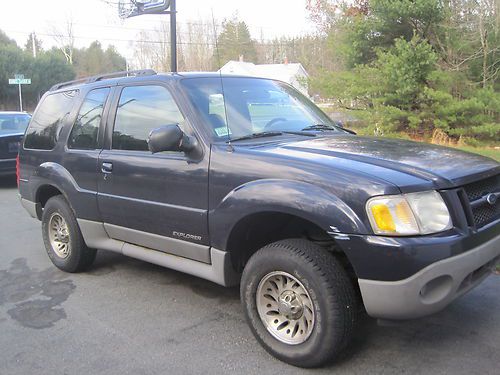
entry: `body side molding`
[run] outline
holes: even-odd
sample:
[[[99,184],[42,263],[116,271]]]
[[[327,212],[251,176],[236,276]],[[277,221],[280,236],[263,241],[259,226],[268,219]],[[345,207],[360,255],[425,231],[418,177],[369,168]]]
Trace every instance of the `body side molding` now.
[[[98,249],[112,251],[141,260],[196,276],[213,282],[223,286],[232,286],[239,285],[240,275],[234,271],[231,262],[230,257],[228,253],[214,248],[209,248],[210,260],[210,264],[159,251],[110,238],[103,223],[81,219],[77,219],[78,223],[87,246]]]
[[[107,223],[104,223],[104,229],[111,238],[163,252],[179,256],[206,263],[210,263],[210,247],[208,246],[178,239],[145,232],[133,229],[123,227]]]

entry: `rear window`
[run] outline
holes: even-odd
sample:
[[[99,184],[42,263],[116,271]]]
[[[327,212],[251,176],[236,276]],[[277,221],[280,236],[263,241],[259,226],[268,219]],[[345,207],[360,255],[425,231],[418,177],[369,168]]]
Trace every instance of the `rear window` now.
[[[24,147],[28,149],[33,149],[50,150],[55,147],[63,121],[70,112],[73,104],[73,99],[77,93],[76,89],[49,95],[43,100],[35,114],[26,133]]]
[[[0,114],[0,135],[19,134],[24,134],[30,120],[31,116],[27,114]]]

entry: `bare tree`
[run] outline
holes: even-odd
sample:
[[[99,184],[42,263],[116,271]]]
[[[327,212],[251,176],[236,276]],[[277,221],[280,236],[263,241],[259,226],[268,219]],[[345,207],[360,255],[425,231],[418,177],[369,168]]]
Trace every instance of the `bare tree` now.
[[[213,61],[215,38],[213,25],[209,22],[200,21],[186,23],[185,27],[182,31],[182,38],[181,47],[183,59],[183,64],[182,69],[188,71],[209,71],[213,69]]]
[[[65,24],[61,29],[53,25],[51,28],[51,32],[56,43],[64,55],[68,63],[72,65],[73,63],[73,56],[75,40],[74,29],[74,23],[72,15],[68,15]]]
[[[201,21],[187,23],[180,28],[177,33],[179,69],[186,71],[208,71],[213,69],[213,58],[215,40],[212,23]],[[170,33],[169,22],[166,20],[161,22],[159,26],[152,31],[141,31],[138,36],[137,40],[133,43],[134,53],[134,60],[131,64],[136,68],[151,68],[160,71],[167,71],[171,70],[170,63]]]

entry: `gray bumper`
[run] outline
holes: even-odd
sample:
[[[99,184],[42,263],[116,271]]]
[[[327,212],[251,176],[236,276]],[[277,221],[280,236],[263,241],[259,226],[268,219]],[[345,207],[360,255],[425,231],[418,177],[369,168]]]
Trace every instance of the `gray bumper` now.
[[[430,265],[407,279],[392,282],[358,279],[363,300],[367,313],[372,317],[384,319],[413,319],[434,313],[442,309],[455,299],[475,287],[491,273],[491,269],[500,259],[500,235],[476,248],[454,257],[448,258]]]
[[[41,209],[40,204],[30,201],[19,196],[19,197],[21,204],[29,214],[31,217],[40,219],[41,217]]]

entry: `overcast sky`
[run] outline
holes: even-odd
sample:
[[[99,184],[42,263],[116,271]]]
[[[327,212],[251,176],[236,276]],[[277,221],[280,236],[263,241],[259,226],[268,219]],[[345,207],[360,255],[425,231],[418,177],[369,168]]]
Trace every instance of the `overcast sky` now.
[[[114,44],[120,52],[128,58],[132,56],[129,41],[134,40],[141,29],[151,29],[167,16],[147,15],[122,21],[118,18],[116,6],[108,4],[118,2],[118,0],[39,0],[7,1],[3,0],[0,12],[0,28],[23,47],[30,32],[35,31],[43,43],[43,48],[49,48],[55,44],[54,39],[50,34],[54,34],[54,28],[62,29],[67,19],[73,18],[77,47],[87,46],[94,40],[99,40],[103,45]],[[177,0],[178,24],[202,19],[211,20],[212,8],[216,20],[230,17],[237,12],[240,18],[248,24],[253,37],[258,38],[263,34],[267,40],[279,36],[297,36],[312,32],[314,28],[305,11],[306,0]]]

